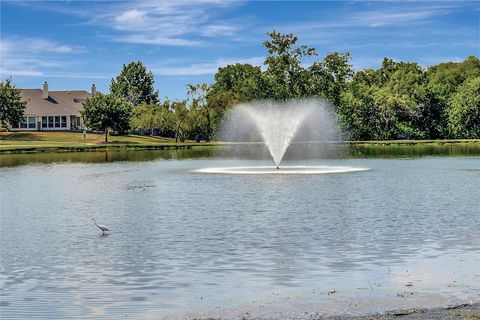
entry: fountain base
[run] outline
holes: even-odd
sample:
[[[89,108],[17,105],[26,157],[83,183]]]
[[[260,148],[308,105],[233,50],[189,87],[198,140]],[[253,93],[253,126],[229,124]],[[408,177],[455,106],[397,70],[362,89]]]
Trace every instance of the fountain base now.
[[[366,168],[347,167],[333,166],[282,166],[282,170],[279,170],[279,167],[271,166],[254,166],[250,167],[230,167],[208,168],[204,168],[195,170],[193,171],[199,173],[222,174],[238,174],[242,175],[275,174],[295,174],[299,175],[314,174],[320,174],[343,173],[365,171],[370,169]]]

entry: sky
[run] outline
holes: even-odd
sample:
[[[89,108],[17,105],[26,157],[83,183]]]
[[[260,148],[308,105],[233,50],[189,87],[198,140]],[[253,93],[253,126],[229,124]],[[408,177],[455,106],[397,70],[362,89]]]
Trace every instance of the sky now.
[[[0,5],[0,75],[3,80],[9,76],[18,88],[41,88],[43,81],[48,81],[50,90],[89,90],[94,82],[100,92],[108,92],[112,77],[118,75],[123,65],[140,59],[155,76],[155,85],[162,98],[181,99],[186,96],[186,83],[211,83],[218,68],[233,63],[248,63],[262,67],[266,52],[261,43],[268,39],[266,33],[274,29],[283,33],[293,33],[299,37],[298,43],[317,48],[318,60],[330,52],[351,52],[354,70],[379,67],[383,58],[387,57],[397,60],[417,62],[425,67],[447,61],[461,61],[471,55],[480,56],[480,1],[234,1],[222,0],[126,1],[15,1],[1,0]]]

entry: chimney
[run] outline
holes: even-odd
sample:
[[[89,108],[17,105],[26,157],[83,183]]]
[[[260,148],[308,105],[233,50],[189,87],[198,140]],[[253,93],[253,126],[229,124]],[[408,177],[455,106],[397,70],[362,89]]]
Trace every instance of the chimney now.
[[[92,84],[91,91],[91,95],[94,96],[96,95],[96,88],[95,84]]]
[[[43,85],[43,99],[48,99],[49,95],[48,90],[48,84],[46,80]]]

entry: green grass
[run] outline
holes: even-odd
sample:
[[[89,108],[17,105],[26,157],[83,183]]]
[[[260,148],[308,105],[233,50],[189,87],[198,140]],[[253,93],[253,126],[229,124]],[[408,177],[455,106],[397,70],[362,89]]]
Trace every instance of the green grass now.
[[[0,152],[32,152],[55,151],[78,151],[98,149],[125,148],[170,148],[190,146],[196,143],[192,141],[188,141],[175,143],[175,139],[169,138],[133,135],[119,136],[108,136],[108,143],[104,143],[104,134],[98,134],[88,133],[84,142],[83,133],[65,132],[0,132]],[[206,143],[201,144],[206,146]]]
[[[436,144],[446,144],[469,143],[480,143],[480,139],[441,139],[437,140],[385,140],[363,141],[351,141],[347,142],[357,145],[413,145]]]
[[[104,134],[98,134],[88,133],[84,142],[83,133],[65,132],[0,132],[0,153],[34,152],[71,151],[88,151],[123,148],[136,149],[153,149],[176,148],[182,148],[201,145],[219,145],[224,143],[219,142],[201,143],[196,143],[193,141],[187,141],[177,143],[171,138],[133,135],[119,136],[109,136],[109,143],[104,143]],[[374,141],[358,141],[336,142],[341,144],[370,145],[392,145],[396,146],[405,145],[451,144],[462,143],[480,143],[479,139],[459,139],[455,140],[396,140]]]

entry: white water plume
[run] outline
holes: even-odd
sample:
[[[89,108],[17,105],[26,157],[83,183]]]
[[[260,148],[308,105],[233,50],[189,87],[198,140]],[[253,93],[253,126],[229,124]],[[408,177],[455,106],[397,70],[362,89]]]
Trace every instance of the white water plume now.
[[[274,162],[278,168],[289,146],[295,138],[305,141],[323,141],[331,138],[334,126],[333,118],[329,112],[326,103],[322,101],[310,99],[311,100],[292,100],[284,102],[278,102],[264,101],[239,105],[233,108],[226,120],[222,129],[221,138],[227,141],[257,141],[261,138],[267,147]]]
[[[256,108],[250,105],[251,106],[245,106],[243,110],[248,114],[255,123],[264,141],[267,146],[274,161],[278,167],[293,137],[304,120],[312,110],[307,107],[301,109],[293,108]]]

